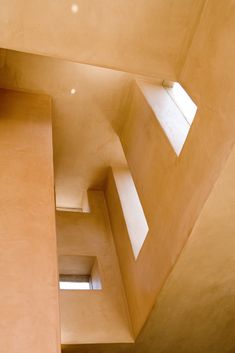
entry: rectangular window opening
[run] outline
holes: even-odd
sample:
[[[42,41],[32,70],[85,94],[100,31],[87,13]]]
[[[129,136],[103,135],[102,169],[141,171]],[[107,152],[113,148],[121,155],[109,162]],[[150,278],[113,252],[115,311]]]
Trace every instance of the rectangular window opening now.
[[[197,107],[191,98],[181,85],[178,82],[166,81],[167,80],[155,82],[141,79],[143,80],[137,80],[137,84],[153,112],[172,147],[177,156],[179,156],[183,148],[197,111]]]
[[[101,290],[102,287],[97,258],[93,256],[67,255],[60,255],[58,261],[59,259],[59,286],[60,290]]]
[[[163,86],[166,90],[169,95],[183,115],[188,124],[191,126],[197,111],[197,107],[196,105],[188,94],[181,85],[178,82],[166,81],[167,80],[163,81]]]
[[[74,275],[68,275],[60,274],[59,279],[59,281],[60,289],[65,290],[89,290],[93,289],[92,286],[92,281],[90,276]]]
[[[124,167],[117,168],[113,168],[113,174],[124,217],[129,236],[130,241],[135,259],[136,260],[143,246],[148,233],[149,229],[142,205],[141,204],[132,176],[128,168]]]

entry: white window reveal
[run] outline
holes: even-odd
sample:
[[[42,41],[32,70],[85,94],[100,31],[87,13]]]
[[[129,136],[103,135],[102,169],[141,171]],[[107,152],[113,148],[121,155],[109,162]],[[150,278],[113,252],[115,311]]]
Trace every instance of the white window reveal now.
[[[113,168],[112,171],[120,201],[126,225],[135,259],[137,258],[143,245],[148,233],[149,229],[142,206],[131,174],[128,168],[124,167],[117,168]]]
[[[197,107],[196,105],[191,98],[184,89],[178,82],[167,81],[163,81],[163,86],[167,91],[168,93],[184,116],[185,120],[187,121],[189,125],[191,125],[193,121],[197,111]]]
[[[157,119],[175,152],[179,156],[186,140],[193,121],[197,110],[197,107],[188,94],[178,82],[165,81],[161,82],[155,82],[143,80],[138,80],[137,83],[140,89],[154,113]]]

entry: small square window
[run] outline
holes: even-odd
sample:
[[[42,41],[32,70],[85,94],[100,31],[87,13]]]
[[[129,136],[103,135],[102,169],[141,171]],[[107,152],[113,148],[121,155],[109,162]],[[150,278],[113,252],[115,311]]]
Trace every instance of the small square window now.
[[[59,255],[59,285],[61,290],[98,290],[102,289],[99,271],[97,258],[92,256],[65,255]]]
[[[90,276],[80,275],[68,275],[60,274],[59,279],[60,289],[65,290],[88,290],[93,289],[92,286],[92,281]]]

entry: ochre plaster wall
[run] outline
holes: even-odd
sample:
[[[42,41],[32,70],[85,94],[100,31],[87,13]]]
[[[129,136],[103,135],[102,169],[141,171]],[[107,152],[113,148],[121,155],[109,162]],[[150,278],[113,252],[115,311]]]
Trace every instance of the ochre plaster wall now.
[[[235,351],[235,344],[234,340],[235,332],[235,258],[234,254],[235,240],[235,222],[234,218],[235,208],[235,190],[234,186],[235,174],[235,149],[233,149],[224,169],[217,181],[196,223],[189,240],[160,295],[157,304],[152,313],[149,321],[141,334],[140,341],[145,342],[145,352],[150,353],[155,352],[174,353],[230,353]],[[142,348],[138,347],[135,352],[142,353]]]
[[[146,1],[142,0],[135,1],[125,0],[81,0],[77,1],[59,0],[50,1],[46,0],[1,0],[0,27],[0,47],[62,58],[75,61],[146,75],[162,75],[174,79],[178,71],[178,67],[184,57],[194,26],[205,0],[150,0]],[[71,5],[77,5],[79,10],[76,14],[71,11]]]
[[[80,291],[60,291],[61,322],[62,334],[62,344],[129,342],[133,341],[126,299],[119,268],[105,201],[102,191],[89,191],[89,200],[92,213],[57,212],[57,221],[58,255],[76,255],[97,256],[98,263],[102,286],[102,290]]]
[[[234,118],[235,104],[234,96],[235,88],[235,75],[233,65],[235,59],[234,36],[234,7],[231,1],[221,2],[208,1],[194,38],[184,67],[180,75],[180,81],[189,92],[198,106],[198,111],[180,156],[177,158],[156,118],[137,85],[134,88],[130,109],[121,136],[122,143],[147,219],[150,230],[138,259],[134,261],[129,243],[129,239],[122,226],[121,214],[118,221],[111,217],[115,240],[117,245],[119,258],[135,332],[137,334],[146,319],[165,280],[176,260],[192,229],[202,207],[230,152],[235,140],[235,122]],[[106,194],[111,214],[120,215],[119,205],[115,200],[114,196],[116,192],[111,178]]]
[[[0,90],[0,210],[0,287],[1,299],[0,310],[1,314],[0,325],[0,351],[6,353],[58,353],[60,348],[57,266],[56,255],[56,241],[54,207],[53,170],[51,124],[51,102],[49,97],[43,95],[25,94],[12,91]]]
[[[233,68],[235,59],[235,9],[233,1],[209,1],[207,3],[184,67],[179,79],[192,95],[200,108],[182,156],[188,166],[188,172],[185,177],[193,172],[198,179],[194,193],[198,193],[215,180],[220,169],[224,168],[217,181],[197,221],[190,238],[160,296],[157,304],[141,336],[141,341],[145,343],[145,352],[205,353],[209,352],[222,353],[235,351],[234,336],[235,332],[234,311],[234,232],[235,228],[234,219],[235,196],[234,192],[235,164],[234,138],[235,134],[235,102],[234,98],[235,86],[235,73]],[[190,191],[190,187],[186,186],[185,193]],[[190,175],[192,187],[194,179]],[[139,346],[136,352],[142,352]],[[225,159],[230,154],[226,165]],[[190,146],[195,146],[194,152]]]
[[[116,132],[122,124],[123,111],[121,107],[125,108],[125,100],[128,95],[131,75],[116,71],[41,56],[6,50],[5,55],[2,51],[2,64],[6,63],[1,69],[1,51],[0,55],[0,87],[45,93],[52,97],[53,107],[53,141],[56,199],[57,207],[82,207],[82,200],[85,189],[102,187],[110,161],[116,164],[122,164],[125,159],[121,144]],[[76,90],[75,95],[70,94],[72,87]]]

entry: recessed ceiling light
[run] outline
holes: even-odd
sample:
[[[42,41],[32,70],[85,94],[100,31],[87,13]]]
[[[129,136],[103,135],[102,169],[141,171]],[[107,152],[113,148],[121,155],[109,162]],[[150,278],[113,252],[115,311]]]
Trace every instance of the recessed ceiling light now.
[[[74,4],[71,5],[71,12],[75,14],[76,13],[79,11],[79,6],[78,5],[74,3]]]
[[[73,96],[76,92],[76,89],[74,88],[72,88],[70,92]]]

